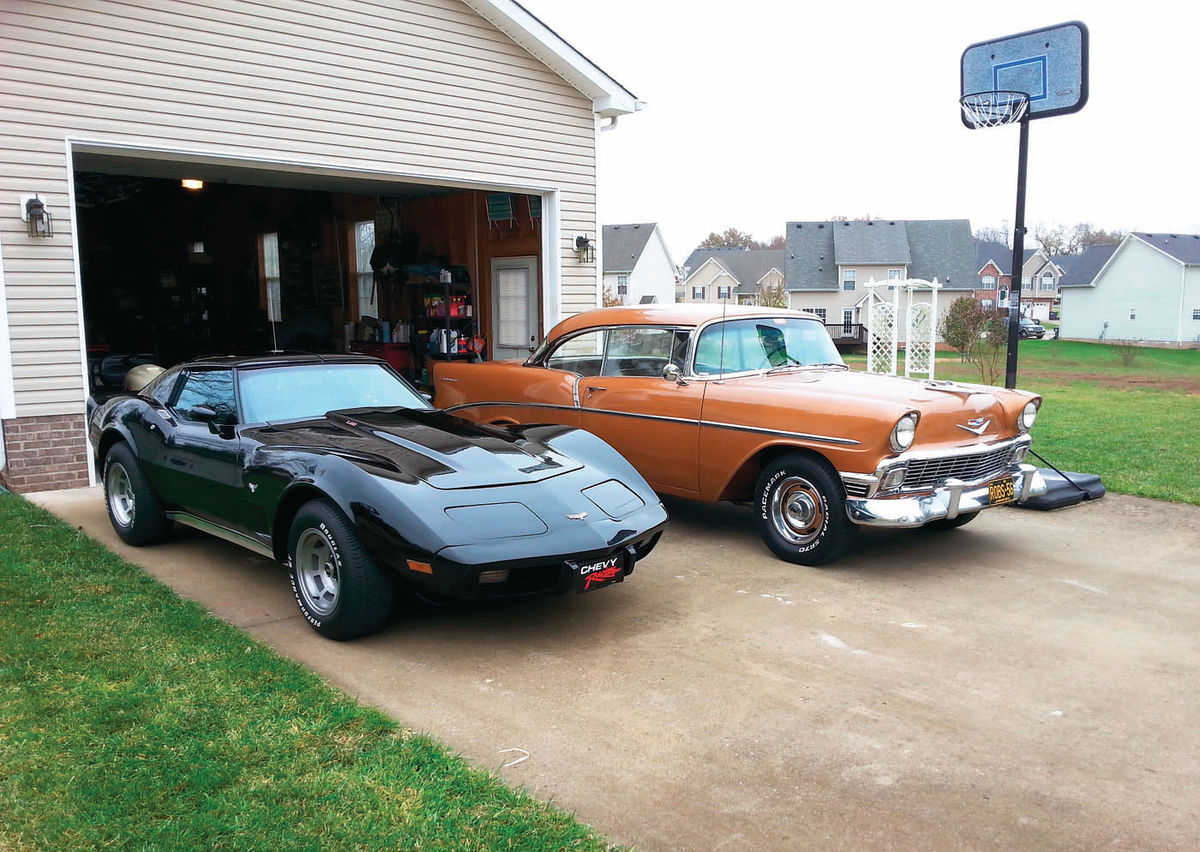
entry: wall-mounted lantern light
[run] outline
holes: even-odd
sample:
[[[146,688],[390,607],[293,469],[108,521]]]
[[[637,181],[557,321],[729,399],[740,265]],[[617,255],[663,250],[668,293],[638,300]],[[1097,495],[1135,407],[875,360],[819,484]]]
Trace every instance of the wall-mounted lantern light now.
[[[584,263],[594,263],[596,259],[596,255],[595,242],[584,234],[580,234],[575,237],[575,249],[578,254],[579,260]]]
[[[26,221],[28,237],[53,237],[53,228],[52,215],[37,195],[23,199],[22,212],[22,219]]]

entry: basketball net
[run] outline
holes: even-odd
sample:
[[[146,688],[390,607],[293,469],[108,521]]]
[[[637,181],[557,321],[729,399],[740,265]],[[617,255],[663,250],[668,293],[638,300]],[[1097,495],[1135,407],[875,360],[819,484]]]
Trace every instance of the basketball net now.
[[[1020,121],[1026,114],[1029,103],[1029,96],[1024,92],[1000,90],[973,93],[962,96],[960,102],[964,115],[973,128],[989,128],[1012,124]]]

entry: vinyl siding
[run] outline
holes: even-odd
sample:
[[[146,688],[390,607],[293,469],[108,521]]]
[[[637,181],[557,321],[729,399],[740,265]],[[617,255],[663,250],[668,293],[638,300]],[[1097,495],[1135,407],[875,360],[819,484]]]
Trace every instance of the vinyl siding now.
[[[68,140],[194,155],[300,165],[307,170],[357,170],[460,185],[499,185],[560,192],[561,313],[574,313],[597,304],[596,268],[578,264],[568,234],[595,231],[595,119],[588,99],[458,0],[383,0],[349,3],[319,0],[4,0],[0,14],[0,215],[16,409],[20,417],[82,412],[84,392],[69,192]],[[54,239],[28,239],[13,199],[36,191],[56,217]]]

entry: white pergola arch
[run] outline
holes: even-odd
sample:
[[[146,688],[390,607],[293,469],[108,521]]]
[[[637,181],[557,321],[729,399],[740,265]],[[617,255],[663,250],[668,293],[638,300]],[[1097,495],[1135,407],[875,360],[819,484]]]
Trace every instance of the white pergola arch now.
[[[904,376],[909,377],[919,375],[930,379],[934,378],[937,331],[937,296],[941,287],[936,278],[932,281],[911,278],[902,280],[870,281],[865,285],[868,291],[867,308],[868,333],[867,346],[867,372],[897,375],[897,357],[901,316],[905,326],[906,357]]]

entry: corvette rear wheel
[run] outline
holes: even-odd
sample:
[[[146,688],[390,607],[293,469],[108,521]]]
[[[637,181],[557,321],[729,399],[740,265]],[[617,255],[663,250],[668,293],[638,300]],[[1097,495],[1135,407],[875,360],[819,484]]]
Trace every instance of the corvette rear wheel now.
[[[172,524],[165,514],[161,502],[150,486],[130,448],[123,442],[113,446],[105,457],[103,476],[106,506],[114,530],[125,543],[136,546],[151,544],[165,539],[171,530]]]
[[[350,639],[376,631],[386,623],[391,610],[393,590],[357,537],[349,520],[333,502],[321,499],[303,505],[292,522],[288,547],[293,593],[302,614],[316,631],[329,638],[337,640]]]
[[[761,535],[768,546],[780,558],[790,562],[813,566],[827,563],[841,557],[853,543],[857,530],[845,512],[845,492],[836,474],[826,463],[806,455],[790,454],[778,459],[763,470],[756,487],[756,505]]]

